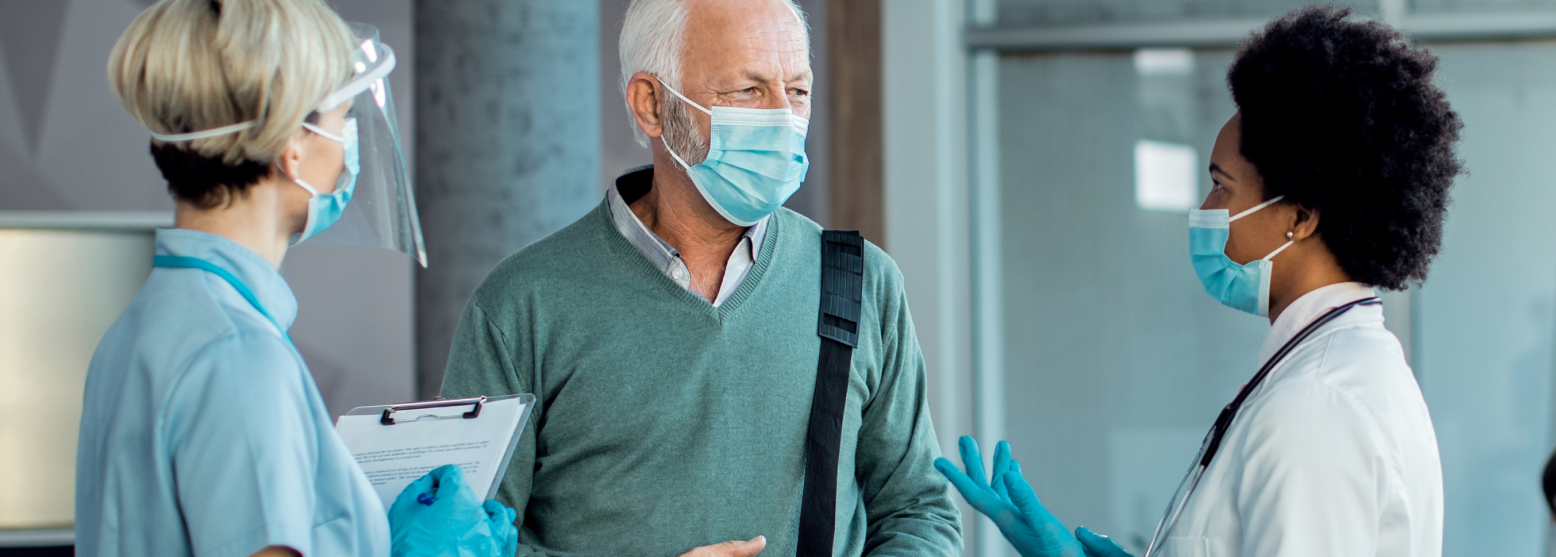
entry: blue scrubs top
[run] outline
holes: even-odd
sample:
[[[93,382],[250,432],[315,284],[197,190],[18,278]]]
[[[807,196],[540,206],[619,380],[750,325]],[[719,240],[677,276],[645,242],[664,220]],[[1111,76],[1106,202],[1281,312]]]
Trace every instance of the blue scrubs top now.
[[[98,345],[87,375],[78,451],[76,490],[76,552],[85,556],[248,556],[271,545],[291,547],[306,556],[388,556],[390,531],[381,502],[333,428],[329,414],[300,355],[281,332],[294,321],[298,303],[278,270],[260,255],[223,237],[191,230],[167,229],[157,231],[157,254],[199,258],[226,270],[250,289],[275,322],[266,317],[221,276],[201,269],[158,268]]]

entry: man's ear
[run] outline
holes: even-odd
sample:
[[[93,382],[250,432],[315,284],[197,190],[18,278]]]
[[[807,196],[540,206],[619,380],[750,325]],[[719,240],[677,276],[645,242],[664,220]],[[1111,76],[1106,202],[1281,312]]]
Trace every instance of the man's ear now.
[[[661,112],[660,83],[656,77],[646,72],[637,72],[632,76],[627,85],[625,99],[628,107],[641,130],[651,138],[657,138],[663,133],[664,123]]]

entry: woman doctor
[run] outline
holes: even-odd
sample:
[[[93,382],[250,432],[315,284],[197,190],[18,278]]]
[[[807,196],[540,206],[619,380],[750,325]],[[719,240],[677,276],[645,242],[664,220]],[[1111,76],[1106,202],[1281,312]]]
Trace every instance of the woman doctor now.
[[[89,368],[79,440],[76,491],[76,552],[84,556],[483,556],[513,553],[517,541],[513,510],[475,496],[456,467],[440,468],[410,485],[387,510],[338,436],[309,372],[286,331],[298,311],[296,301],[278,269],[289,246],[339,223],[336,243],[362,243],[395,248],[421,258],[420,242],[386,80],[396,58],[369,26],[350,27],[319,0],[162,0],[141,14],[119,40],[109,62],[109,82],[131,115],[152,131],[151,153],[176,203],[175,228],[156,231],[155,269],[135,299],[102,339]]]
[[[1400,289],[1423,280],[1440,244],[1449,187],[1461,168],[1453,150],[1461,123],[1432,81],[1436,58],[1385,25],[1349,18],[1347,9],[1312,6],[1276,19],[1242,46],[1227,76],[1237,110],[1218,135],[1211,158],[1212,191],[1190,218],[1191,262],[1207,291],[1224,305],[1271,319],[1272,327],[1258,357],[1262,367],[1218,418],[1147,550],[1149,556],[1327,556],[1438,557],[1441,553],[1443,496],[1437,443],[1427,408],[1397,340],[1384,326],[1382,308],[1372,288]],[[961,447],[966,473],[942,458],[936,465],[976,509],[989,516],[1023,556],[1126,556],[1112,541],[1080,527],[1073,534],[1041,506],[1004,441],[995,448],[992,482],[987,481],[976,443],[964,436]]]

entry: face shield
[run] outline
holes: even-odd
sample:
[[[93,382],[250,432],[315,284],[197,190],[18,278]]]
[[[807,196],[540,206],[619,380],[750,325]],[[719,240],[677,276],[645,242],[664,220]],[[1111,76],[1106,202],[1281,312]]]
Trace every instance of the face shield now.
[[[342,86],[325,98],[316,109],[321,113],[335,109],[349,101],[352,105],[345,116],[356,125],[359,168],[354,192],[337,222],[306,240],[317,244],[378,247],[405,253],[425,267],[426,255],[412,187],[403,152],[388,76],[397,63],[394,52],[380,41],[377,29],[370,25],[357,23],[350,25],[357,36],[357,47],[352,54],[353,76]]]

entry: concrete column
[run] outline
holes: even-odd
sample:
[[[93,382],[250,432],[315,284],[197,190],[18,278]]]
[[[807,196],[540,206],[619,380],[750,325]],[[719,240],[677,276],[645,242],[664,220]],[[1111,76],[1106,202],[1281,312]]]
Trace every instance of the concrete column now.
[[[520,0],[417,0],[415,8],[416,125],[415,184],[430,266],[417,275],[417,395],[425,399],[438,393],[456,321],[470,294],[502,258],[578,219],[599,201],[599,4],[591,1]]]

